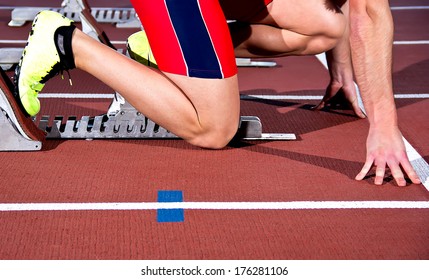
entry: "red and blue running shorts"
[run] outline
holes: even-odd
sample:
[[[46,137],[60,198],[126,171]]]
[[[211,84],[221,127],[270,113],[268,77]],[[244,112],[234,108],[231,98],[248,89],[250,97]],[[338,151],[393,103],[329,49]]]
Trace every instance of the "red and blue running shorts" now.
[[[131,0],[145,30],[149,40],[151,48],[160,70],[170,73],[199,78],[227,78],[237,74],[237,69],[232,42],[225,15],[230,19],[234,19],[234,13],[237,13],[237,20],[241,20],[256,13],[273,0],[222,0],[223,7],[218,0]],[[246,11],[243,11],[230,3],[235,1]],[[226,9],[224,14],[222,7]]]

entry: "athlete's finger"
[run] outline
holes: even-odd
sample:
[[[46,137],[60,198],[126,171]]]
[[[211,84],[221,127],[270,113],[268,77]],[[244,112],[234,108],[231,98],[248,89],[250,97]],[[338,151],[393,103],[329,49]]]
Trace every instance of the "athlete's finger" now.
[[[412,182],[412,183],[417,184],[421,184],[421,181],[418,176],[408,159],[406,159],[401,161],[401,165],[403,169]]]
[[[326,103],[322,100],[320,103],[312,108],[314,110],[320,110],[324,108]]]
[[[352,105],[353,110],[358,117],[361,118],[366,118],[366,116],[363,112],[358,103],[357,99],[356,99],[351,102],[351,107]]]
[[[391,173],[396,182],[398,186],[406,186],[406,181],[404,177],[404,175],[399,165],[395,163],[396,164],[390,164],[389,167],[391,171]]]
[[[384,178],[386,166],[386,163],[384,162],[380,162],[382,163],[377,163],[376,172],[376,176],[374,182],[377,185],[382,185]]]
[[[355,180],[361,180],[365,178],[365,177],[368,173],[372,167],[373,163],[373,159],[367,159],[367,160],[364,165],[360,172],[359,172],[355,178]]]
[[[321,101],[317,106],[313,107],[313,110],[320,110],[324,108],[326,104],[335,94],[335,92],[333,92],[333,89],[331,85],[329,85],[326,90],[324,95]]]
[[[358,100],[357,94],[355,88],[355,87],[350,88],[350,87],[346,88],[343,88],[343,90],[345,94],[347,99],[356,115],[361,118],[366,118],[366,116],[363,112],[359,105]]]

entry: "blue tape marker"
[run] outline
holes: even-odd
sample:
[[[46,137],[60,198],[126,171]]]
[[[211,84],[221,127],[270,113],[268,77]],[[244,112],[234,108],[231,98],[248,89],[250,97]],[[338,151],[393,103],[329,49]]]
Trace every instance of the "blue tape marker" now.
[[[161,223],[166,222],[183,222],[184,220],[184,209],[158,209],[157,212],[157,221]],[[183,192],[181,191],[158,191],[158,202],[183,202]]]

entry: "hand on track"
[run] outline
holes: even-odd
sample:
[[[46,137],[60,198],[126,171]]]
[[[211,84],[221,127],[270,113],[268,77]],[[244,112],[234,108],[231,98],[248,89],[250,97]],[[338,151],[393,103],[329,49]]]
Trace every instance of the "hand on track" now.
[[[392,175],[398,186],[406,186],[406,181],[404,177],[404,173],[409,177],[412,183],[416,184],[420,184],[421,182],[418,176],[411,165],[407,156],[403,140],[402,135],[396,126],[391,132],[389,129],[370,129],[367,140],[367,152],[366,161],[362,169],[355,179],[360,180],[364,179],[373,166],[375,166],[375,178],[374,182],[377,186],[382,184],[386,173],[386,168],[389,168]]]

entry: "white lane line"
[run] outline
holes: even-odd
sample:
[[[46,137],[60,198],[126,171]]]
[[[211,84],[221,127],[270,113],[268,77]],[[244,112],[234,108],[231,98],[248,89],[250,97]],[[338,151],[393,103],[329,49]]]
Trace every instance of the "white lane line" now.
[[[397,99],[422,99],[429,98],[429,94],[427,93],[420,93],[416,94],[396,94],[393,96]]]
[[[405,146],[408,158],[409,158],[410,162],[418,175],[424,187],[429,191],[429,165],[407,140],[403,136],[403,139]],[[325,53],[316,55],[317,59],[323,64],[326,69],[328,69],[328,65],[327,63]],[[359,105],[362,111],[365,112],[365,109],[361,97],[359,89],[356,84],[355,84],[359,101]]]
[[[395,6],[391,7],[391,10],[424,10],[429,9],[429,6]]]
[[[39,99],[40,98],[55,98],[74,99],[112,99],[114,98],[114,94],[96,93],[42,93],[38,94]]]
[[[156,202],[143,202],[129,203],[125,202],[111,203],[26,203],[0,204],[0,212],[29,211],[77,211],[100,210],[147,210],[170,209],[207,210],[310,210],[333,209],[429,209],[429,201],[292,201],[290,202],[164,202],[160,203]]]
[[[5,44],[25,44],[28,42],[25,40],[14,40],[2,39],[1,41],[0,39],[0,43]]]
[[[0,10],[12,10],[16,8],[26,8],[31,7],[29,6],[0,6]],[[53,7],[38,7],[36,8],[45,9],[53,9]],[[34,7],[34,6],[30,6],[32,7]]]
[[[415,170],[419,177],[422,182],[423,186],[429,191],[429,163],[426,162],[423,158],[407,140],[403,137],[404,142],[406,150],[406,152],[411,164]]]
[[[425,45],[429,44],[429,40],[415,40],[413,41],[394,41],[393,44],[396,45]]]
[[[278,100],[320,100],[324,97],[321,95],[268,95],[241,95],[241,99],[244,100],[255,100],[259,99]],[[393,96],[397,99],[424,99],[429,98],[429,94],[423,93],[419,93],[415,94],[396,94]]]
[[[40,98],[53,98],[76,99],[112,99],[114,96],[114,94],[102,93],[41,93],[37,96]],[[259,99],[276,100],[320,100],[324,97],[321,95],[241,95],[241,100],[255,100]],[[397,99],[422,99],[429,98],[429,93],[416,93],[414,94],[396,94],[393,96]]]
[[[270,95],[241,95],[240,98],[242,100],[256,100],[260,99],[271,100],[320,100],[324,97],[320,95]]]

